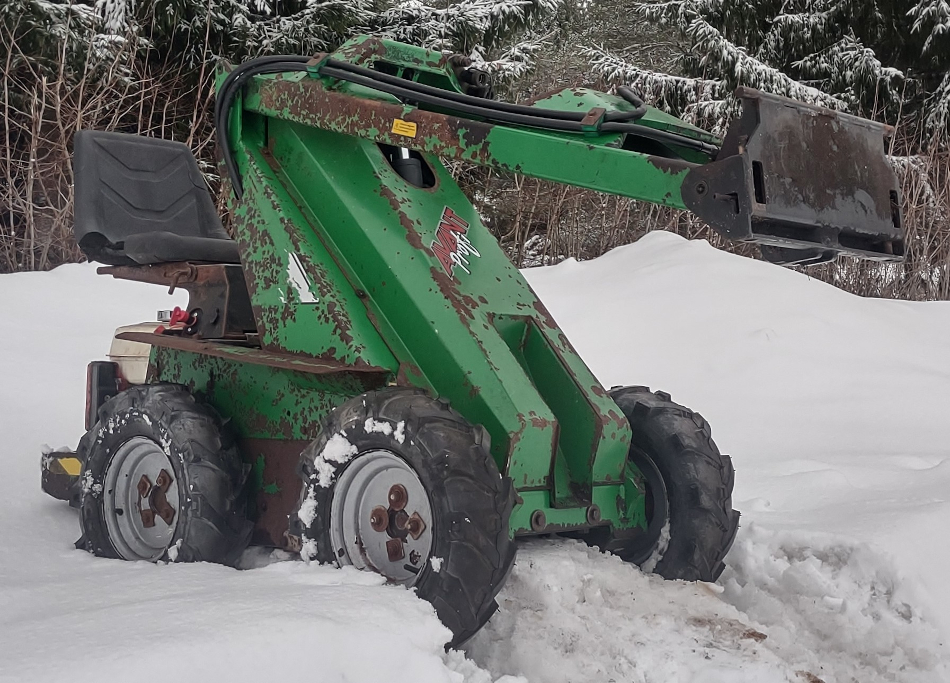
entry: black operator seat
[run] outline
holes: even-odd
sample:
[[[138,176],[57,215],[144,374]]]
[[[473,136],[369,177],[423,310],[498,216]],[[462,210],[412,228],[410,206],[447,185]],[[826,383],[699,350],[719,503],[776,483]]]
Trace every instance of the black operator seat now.
[[[120,133],[83,130],[75,134],[73,163],[75,189],[74,232],[81,249],[90,260],[111,265],[129,265],[184,261],[223,263],[240,263],[239,250],[222,226],[207,186],[190,149],[182,143]]]

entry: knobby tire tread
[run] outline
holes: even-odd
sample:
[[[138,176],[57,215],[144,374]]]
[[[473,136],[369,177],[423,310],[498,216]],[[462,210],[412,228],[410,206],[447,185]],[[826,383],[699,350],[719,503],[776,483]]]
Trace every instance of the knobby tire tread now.
[[[454,634],[449,646],[455,647],[475,634],[497,608],[494,599],[509,574],[515,558],[515,544],[509,533],[509,520],[514,501],[512,480],[501,476],[489,452],[485,430],[471,425],[445,401],[433,399],[421,390],[395,387],[373,391],[345,402],[323,420],[320,436],[303,451],[298,469],[303,485],[297,511],[310,496],[316,503],[316,513],[310,525],[305,527],[295,512],[291,518],[291,532],[300,535],[304,547],[312,541],[317,562],[337,563],[330,535],[330,511],[333,483],[346,464],[336,465],[330,487],[320,487],[313,476],[315,462],[333,434],[341,433],[362,452],[378,448],[387,450],[406,460],[419,476],[429,496],[437,531],[433,535],[432,557],[442,558],[441,570],[435,572],[430,562],[425,563],[414,586],[419,596],[431,603],[442,621]],[[405,440],[399,444],[393,435],[364,431],[365,419],[389,422],[394,428],[403,421]]]
[[[160,444],[166,440],[181,503],[176,529],[169,548],[160,561],[206,561],[234,565],[249,542],[253,525],[247,520],[244,485],[247,473],[231,435],[214,409],[196,400],[184,386],[165,383],[134,386],[118,394],[100,407],[97,424],[80,441],[79,456],[84,464],[82,476],[90,484],[83,487],[80,509],[83,535],[77,545],[99,556],[121,558],[109,537],[102,508],[104,499],[95,493],[95,483],[102,484],[113,452],[125,441],[136,436],[144,436]]]

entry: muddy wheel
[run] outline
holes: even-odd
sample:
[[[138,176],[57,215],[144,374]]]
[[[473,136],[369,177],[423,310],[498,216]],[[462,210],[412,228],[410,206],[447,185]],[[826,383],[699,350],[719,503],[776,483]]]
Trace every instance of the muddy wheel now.
[[[301,454],[299,473],[304,483],[296,514],[292,515],[291,532],[300,538],[303,559],[376,571],[393,583],[414,587],[419,596],[433,604],[441,620],[453,633],[452,646],[472,637],[497,608],[494,599],[513,565],[516,547],[508,532],[514,493],[510,480],[501,476],[488,450],[488,436],[446,405],[415,389],[392,388],[364,394],[341,405],[322,421],[321,435]]]
[[[598,529],[589,536],[590,541],[630,562],[670,579],[715,581],[724,569],[723,559],[734,541],[740,513],[732,509],[731,498],[734,480],[734,470],[729,456],[721,454],[712,439],[709,426],[701,415],[671,401],[670,396],[662,392],[651,392],[645,387],[614,388],[610,393],[631,424],[632,442],[628,458],[628,475],[637,478],[646,489],[646,509],[648,526],[646,531],[624,532]]]
[[[81,476],[81,518],[83,537],[78,545],[99,556],[128,560],[207,561],[232,564],[246,546],[252,529],[245,517],[243,487],[246,472],[231,438],[223,431],[220,419],[210,407],[198,403],[183,387],[167,384],[136,386],[112,398],[99,410],[99,421],[80,442],[79,455],[85,464]]]

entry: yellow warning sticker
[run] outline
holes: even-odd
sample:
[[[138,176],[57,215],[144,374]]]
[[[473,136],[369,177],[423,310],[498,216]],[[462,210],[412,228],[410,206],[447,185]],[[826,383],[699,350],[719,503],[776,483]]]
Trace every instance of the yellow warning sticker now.
[[[417,124],[413,122],[409,122],[401,119],[394,119],[391,130],[395,134],[414,138],[417,134]]]

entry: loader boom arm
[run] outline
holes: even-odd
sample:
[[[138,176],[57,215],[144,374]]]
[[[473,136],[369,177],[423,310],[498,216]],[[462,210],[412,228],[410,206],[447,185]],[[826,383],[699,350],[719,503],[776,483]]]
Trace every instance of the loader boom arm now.
[[[840,254],[883,260],[899,259],[904,253],[895,175],[885,157],[884,138],[892,132],[889,127],[838,112],[743,88],[736,93],[742,100],[742,113],[729,129],[723,143],[707,132],[627,98],[584,89],[563,90],[526,106],[492,102],[463,92],[472,72],[445,55],[383,40],[363,38],[301,64],[298,73],[251,78],[242,104],[246,110],[422,153],[471,162],[501,170],[691,211],[729,240],[763,243],[765,256],[775,261],[826,261]]]

